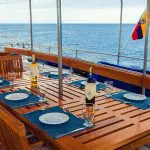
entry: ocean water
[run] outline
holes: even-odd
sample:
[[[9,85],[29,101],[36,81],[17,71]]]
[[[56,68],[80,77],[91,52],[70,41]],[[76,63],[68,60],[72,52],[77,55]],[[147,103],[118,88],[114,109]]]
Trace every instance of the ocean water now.
[[[97,63],[97,62],[104,61],[116,64],[117,62],[117,56],[110,56],[102,54],[98,54],[94,52],[103,53],[109,53],[116,54],[118,53],[119,35],[119,24],[63,24],[63,55],[65,56],[76,57],[76,50],[78,50],[78,58],[90,61]],[[57,28],[56,24],[33,24],[33,36],[34,50],[37,51],[49,52],[57,54],[57,48],[55,48],[57,45]],[[14,43],[13,44],[19,43],[19,46],[21,46],[21,43],[30,43],[30,35],[29,24],[0,24],[0,45],[2,50],[4,46]],[[123,50],[121,54],[125,56],[134,57],[143,59],[144,55],[144,39],[140,40],[134,41],[130,38],[129,42]],[[137,68],[143,68],[143,61],[141,60],[125,58],[121,57],[120,60],[120,64],[125,66],[129,66]],[[133,24],[124,24],[122,32],[122,48],[130,36],[133,29],[135,25]],[[150,61],[148,61],[148,67],[150,70]],[[147,57],[150,59],[150,52]],[[91,53],[86,52],[90,51]]]

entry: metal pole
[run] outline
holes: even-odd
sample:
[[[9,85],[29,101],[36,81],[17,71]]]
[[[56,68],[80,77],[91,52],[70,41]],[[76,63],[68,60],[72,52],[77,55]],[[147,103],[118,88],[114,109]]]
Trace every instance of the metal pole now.
[[[51,50],[51,46],[49,46],[49,54]]]
[[[119,41],[118,54],[118,58],[117,63],[119,66],[121,52],[121,48],[122,42],[121,44],[122,40],[122,23],[123,9],[123,0],[120,0],[121,4],[120,18],[120,24],[119,37]]]
[[[148,51],[148,46],[149,32],[149,23],[150,9],[150,0],[147,0],[147,8],[146,23],[146,32],[145,39],[144,52],[144,56],[143,71],[143,78],[146,74],[147,69],[147,65]],[[145,89],[146,88],[142,87],[142,94],[145,95]]]
[[[32,5],[31,0],[29,0],[29,4],[30,18],[30,40],[31,48],[31,52],[33,49],[33,32],[32,19]]]
[[[59,76],[59,104],[63,103],[62,102],[63,91],[63,87],[62,72],[62,27],[61,12],[61,0],[57,0],[57,32],[58,48],[58,60]]]
[[[76,58],[78,58],[78,50],[76,50]]]

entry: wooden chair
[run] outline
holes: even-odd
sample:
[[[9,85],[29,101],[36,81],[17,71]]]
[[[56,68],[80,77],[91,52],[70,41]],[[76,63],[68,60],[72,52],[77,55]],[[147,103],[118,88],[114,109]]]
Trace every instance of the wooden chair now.
[[[49,147],[43,146],[43,142],[40,141],[36,142],[31,142],[31,140],[29,145],[29,142],[26,136],[25,127],[23,123],[12,114],[8,110],[7,112],[6,107],[0,104],[0,144],[2,143],[3,150],[39,150],[64,150],[55,140],[51,139],[49,146],[51,146],[51,148]]]
[[[0,74],[3,78],[7,78],[8,77],[8,73],[10,72],[14,72],[16,73],[16,77],[22,77],[23,72],[23,68],[22,57],[21,55],[9,55],[5,56],[0,56]]]
[[[0,52],[0,56],[6,56],[10,54],[9,52]]]
[[[22,123],[12,115],[5,109],[1,106],[0,107],[0,141],[1,141],[4,148],[4,150],[30,150],[30,148],[27,141],[25,133],[25,128],[23,123]]]

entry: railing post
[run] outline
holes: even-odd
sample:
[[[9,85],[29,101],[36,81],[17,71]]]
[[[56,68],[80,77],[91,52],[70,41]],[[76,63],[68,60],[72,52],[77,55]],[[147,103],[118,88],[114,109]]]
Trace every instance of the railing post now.
[[[121,49],[122,42],[121,44],[122,40],[122,24],[123,10],[123,0],[120,0],[121,4],[120,18],[120,23],[119,36],[119,41],[118,52],[118,56],[117,63],[119,66],[120,61]]]
[[[146,32],[145,39],[144,52],[144,56],[143,71],[143,77],[146,75],[147,68],[147,64],[148,52],[148,47],[149,33],[149,25],[150,11],[150,0],[147,0],[147,11],[146,15],[147,13],[146,20]],[[146,88],[142,87],[142,94],[145,95],[145,89]],[[142,80],[142,85],[143,83],[143,79]]]
[[[78,58],[78,50],[76,50],[76,58]]]
[[[61,13],[61,0],[57,0],[57,32],[58,48],[58,60],[59,76],[59,105],[63,104],[62,103],[63,93],[63,86],[62,71],[62,28]]]
[[[49,54],[51,50],[51,46],[49,46]]]

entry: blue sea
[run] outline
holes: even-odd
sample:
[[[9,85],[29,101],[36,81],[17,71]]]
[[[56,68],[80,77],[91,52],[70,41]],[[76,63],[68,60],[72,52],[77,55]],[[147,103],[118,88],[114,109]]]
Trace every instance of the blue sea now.
[[[78,58],[90,61],[97,63],[103,61],[115,64],[117,64],[117,56],[110,56],[103,54],[98,54],[93,52],[106,53],[116,54],[118,53],[119,35],[119,24],[63,24],[63,55],[65,56],[76,57],[76,50],[78,50]],[[57,54],[57,28],[56,24],[33,24],[33,36],[34,50],[37,51],[49,52]],[[0,24],[0,45],[2,49],[4,45],[5,46],[11,44],[16,44],[18,43],[20,47],[22,43],[30,43],[30,30],[29,24]],[[139,58],[143,59],[144,55],[144,39],[135,41],[134,42],[131,38],[126,46],[122,51],[121,55]],[[143,68],[143,61],[134,59],[125,58],[121,57],[120,60],[120,64],[124,66],[128,66],[138,68]],[[122,32],[122,48],[130,36],[133,29],[135,25],[133,24],[124,24]],[[148,67],[150,70],[150,64],[148,60]],[[150,52],[148,57],[150,60]],[[88,51],[93,53],[86,52]]]

